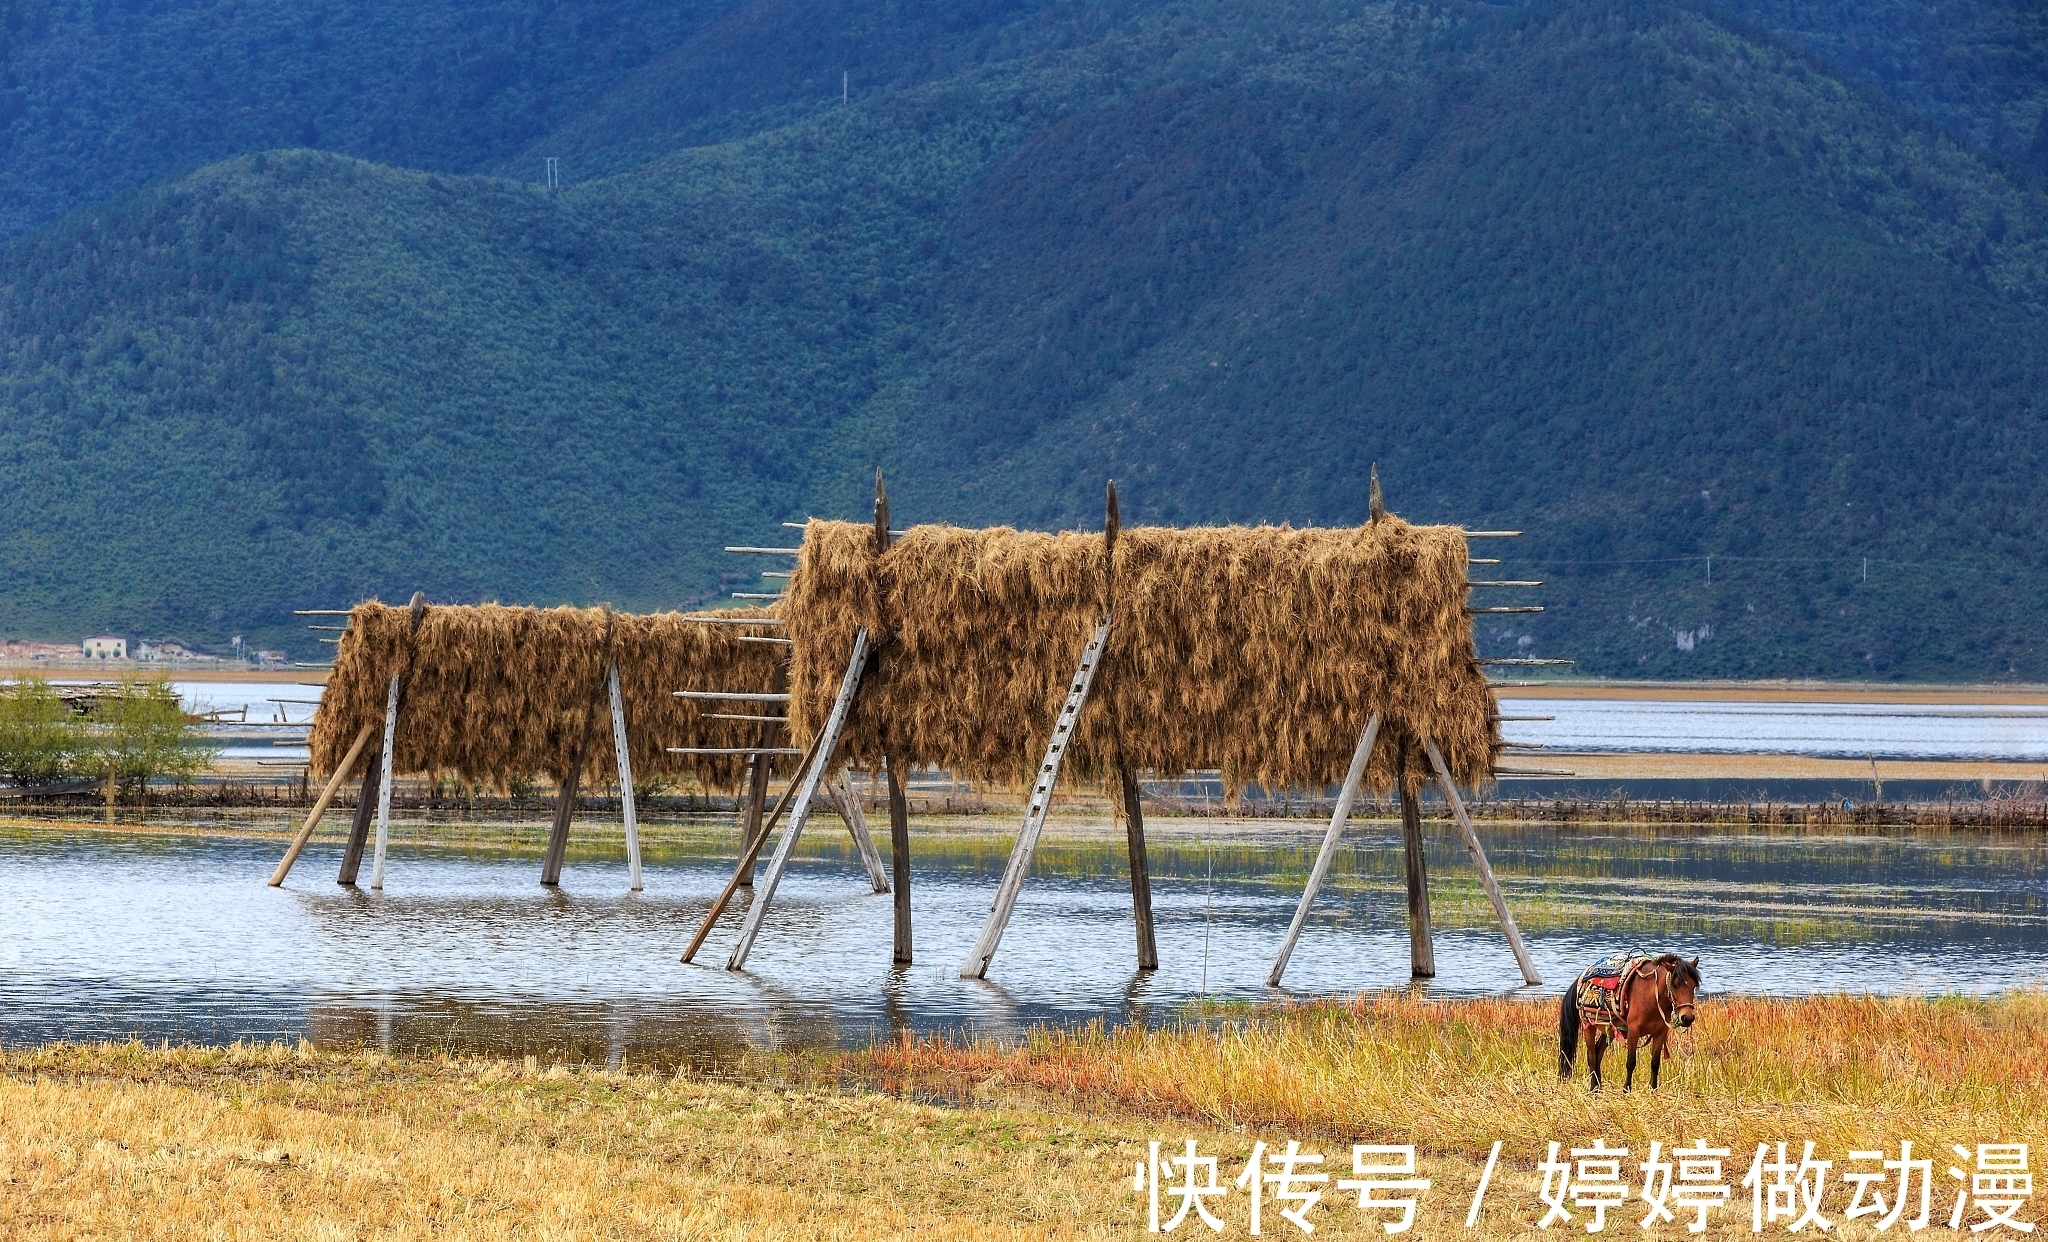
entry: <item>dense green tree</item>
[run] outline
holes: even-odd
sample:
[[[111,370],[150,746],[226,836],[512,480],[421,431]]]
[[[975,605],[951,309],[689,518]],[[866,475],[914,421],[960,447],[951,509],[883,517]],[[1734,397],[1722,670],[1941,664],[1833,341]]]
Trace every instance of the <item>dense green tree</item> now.
[[[78,739],[68,706],[43,678],[24,677],[0,685],[0,776],[21,787],[53,780],[65,773]]]

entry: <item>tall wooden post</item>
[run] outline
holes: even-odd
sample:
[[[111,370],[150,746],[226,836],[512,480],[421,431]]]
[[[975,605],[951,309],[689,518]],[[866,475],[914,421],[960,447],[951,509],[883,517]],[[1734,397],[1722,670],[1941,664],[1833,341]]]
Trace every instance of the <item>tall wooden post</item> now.
[[[356,887],[363,855],[379,797],[380,780],[383,763],[381,749],[369,756],[360,786],[352,823],[337,881],[340,886]]]
[[[1418,797],[1409,790],[1404,774],[1397,781],[1402,819],[1409,927],[1411,943],[1411,977],[1422,979],[1433,978],[1435,974],[1426,860]]]
[[[606,694],[611,657],[613,622],[608,604],[598,678],[585,712],[577,742],[572,752],[570,767],[560,786],[540,882],[544,886],[558,886],[581,775],[591,739],[591,732]]]
[[[1159,963],[1155,934],[1140,791],[1136,775],[1127,767],[1121,767],[1119,774],[1126,820],[1127,842],[1136,929],[1138,968],[1142,971],[1157,970]]]
[[[750,851],[758,856],[757,842],[763,832],[766,807],[766,787],[770,774],[771,756],[758,751],[749,759],[745,810],[740,837],[740,854],[745,857]],[[749,865],[740,878],[739,887],[752,888],[755,866]]]
[[[608,674],[608,685],[627,854],[630,891],[643,891],[642,865],[628,736],[621,688],[617,665],[613,663]]]
[[[888,753],[885,759],[890,824],[893,925],[892,961],[896,964],[909,964],[913,961],[910,883],[910,842],[908,828],[907,801],[897,756]],[[891,545],[890,509],[882,472],[877,468],[874,509],[874,548],[878,562]],[[879,657],[872,672],[878,683],[885,673],[885,657]],[[889,725],[884,721],[884,733]]]
[[[907,965],[913,962],[911,908],[909,899],[910,857],[906,793],[895,760],[886,760],[886,776],[892,850],[892,881],[894,913],[893,963]]]
[[[1157,970],[1158,962],[1140,788],[1134,771],[1125,763],[1118,738],[1114,755],[1126,827],[1127,849],[1133,904],[1138,970]],[[1121,525],[1116,488],[1112,478],[1106,487],[1103,614],[1106,621],[1114,621],[1115,548]]]
[[[394,671],[389,685],[383,735],[382,768],[377,804],[376,829],[370,887],[374,890],[382,890],[387,854],[390,807],[395,781],[395,732],[401,698],[402,678],[400,673]]]
[[[743,858],[750,852],[758,859],[760,836],[766,831],[765,822],[767,784],[772,775],[773,756],[765,752],[782,745],[787,727],[780,723],[764,722],[757,727],[756,745],[761,749],[749,760],[746,811],[739,852]],[[786,663],[776,666],[770,689],[772,693],[786,694],[788,689],[788,669]],[[752,888],[756,864],[749,864],[740,878],[740,887]]]
[[[391,746],[387,743],[371,755],[360,789],[350,834],[337,881],[340,886],[356,886],[362,858],[372,823],[381,817],[380,837],[388,833],[389,788],[395,757],[389,753]],[[425,618],[428,607],[424,593],[416,591],[409,602],[408,660],[412,644]],[[373,888],[381,888],[383,846],[380,842],[377,863],[373,865]],[[398,689],[397,703],[402,706],[408,670],[394,676]],[[391,716],[385,736],[395,738],[395,713]]]

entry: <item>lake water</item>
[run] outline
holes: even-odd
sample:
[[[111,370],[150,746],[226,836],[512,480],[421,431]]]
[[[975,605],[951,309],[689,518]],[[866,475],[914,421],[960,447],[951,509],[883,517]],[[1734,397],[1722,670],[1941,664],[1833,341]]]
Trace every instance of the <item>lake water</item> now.
[[[1638,699],[1518,698],[1503,701],[1504,715],[1555,716],[1551,721],[1512,722],[1503,728],[1510,739],[1538,743],[1550,750],[1622,753],[1784,754],[1880,760],[2048,761],[2048,706],[2013,705],[1666,701]],[[320,687],[283,680],[259,683],[174,682],[190,708],[242,711],[262,728],[241,730],[227,744],[228,757],[269,759],[283,764],[304,759],[303,729],[275,728],[275,723],[308,721]]]
[[[1128,887],[1118,848],[1105,838],[1047,840],[986,983],[957,978],[1006,857],[1008,838],[915,830],[915,966],[890,966],[890,897],[871,893],[837,821],[819,819],[806,838],[743,974],[722,969],[738,918],[729,914],[693,966],[676,959],[731,867],[729,842],[651,849],[643,894],[629,894],[617,846],[573,849],[560,892],[541,889],[532,852],[397,846],[382,894],[335,886],[338,848],[316,841],[282,890],[263,884],[281,849],[277,842],[19,827],[0,829],[0,1042],[136,1036],[209,1042],[273,1038],[654,1062],[713,1059],[744,1046],[849,1045],[900,1030],[1015,1034],[1035,1022],[1164,1021],[1201,996],[1256,1000],[1301,886],[1320,827],[1162,822],[1152,848],[1161,970],[1135,972]],[[1619,946],[1699,953],[1710,992],[1975,992],[2048,984],[2048,842],[2037,836],[1606,831],[1484,824],[1487,846],[1551,995],[1583,965]],[[1354,825],[1286,978],[1291,995],[1339,995],[1409,984],[1397,825]],[[1438,974],[1430,995],[1519,993],[1515,966],[1453,831],[1429,826]]]

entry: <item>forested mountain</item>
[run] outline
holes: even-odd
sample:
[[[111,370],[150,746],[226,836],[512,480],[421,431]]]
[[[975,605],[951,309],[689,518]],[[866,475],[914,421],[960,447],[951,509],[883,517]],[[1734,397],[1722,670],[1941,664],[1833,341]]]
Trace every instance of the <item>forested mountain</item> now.
[[[0,632],[63,634],[105,626],[215,641],[233,631],[311,652],[285,611],[375,593],[659,606],[704,599],[749,571],[717,547],[779,538],[781,519],[861,512],[873,464],[887,466],[900,519],[1094,525],[1105,475],[1119,478],[1127,520],[1357,522],[1373,461],[1406,516],[1530,530],[1500,550],[1506,575],[1546,578],[1547,615],[1481,626],[1491,652],[1578,656],[1586,672],[1628,676],[2048,677],[2048,561],[2031,519],[2048,497],[2048,179],[2029,156],[2047,97],[2036,16],[2014,4],[1899,8],[1744,0],[1738,11],[1626,0],[1538,0],[1515,8],[1371,3],[732,3],[647,17],[624,0],[572,22],[570,5],[534,10],[508,30],[565,31],[561,67],[513,59],[470,109],[434,36],[391,42],[447,76],[393,71],[412,102],[358,98],[309,51],[299,88],[340,120],[308,142],[257,125],[216,138],[254,151],[120,193],[27,231],[0,256]],[[113,154],[68,191],[76,202],[221,153],[163,140],[140,163]],[[91,23],[54,7],[37,24],[9,18],[9,90],[52,48]],[[170,70],[121,83],[105,115],[135,119],[152,91],[199,98]],[[425,6],[412,19],[482,39],[481,8]],[[371,50],[382,27],[371,3],[323,19]],[[165,3],[91,21],[168,23],[212,11]],[[227,9],[278,23],[310,11],[274,0]],[[50,152],[73,120],[5,132]],[[571,174],[555,192],[533,180],[543,153]],[[5,195],[23,226],[52,210]],[[1979,48],[1982,72],[1932,48]],[[1922,61],[1957,79],[1934,90]]]

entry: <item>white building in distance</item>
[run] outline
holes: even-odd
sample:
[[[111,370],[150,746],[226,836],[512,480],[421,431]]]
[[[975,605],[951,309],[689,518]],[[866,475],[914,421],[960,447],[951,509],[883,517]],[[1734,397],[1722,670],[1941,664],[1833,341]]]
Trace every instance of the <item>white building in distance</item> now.
[[[125,638],[110,634],[100,634],[85,638],[81,646],[86,659],[114,660],[125,660],[127,656],[127,643]]]

